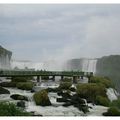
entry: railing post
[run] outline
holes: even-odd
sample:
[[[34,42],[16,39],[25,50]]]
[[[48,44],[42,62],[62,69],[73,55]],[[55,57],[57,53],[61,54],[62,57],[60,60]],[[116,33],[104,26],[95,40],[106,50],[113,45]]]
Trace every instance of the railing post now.
[[[55,80],[55,76],[54,74],[52,78],[53,80],[54,82]]]
[[[77,78],[78,80],[77,76],[73,76],[73,82],[75,85],[78,81]]]

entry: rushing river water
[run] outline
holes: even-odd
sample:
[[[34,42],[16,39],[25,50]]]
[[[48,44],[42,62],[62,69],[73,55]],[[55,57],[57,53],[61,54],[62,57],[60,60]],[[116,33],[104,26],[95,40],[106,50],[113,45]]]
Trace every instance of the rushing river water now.
[[[13,94],[18,94],[27,96],[29,99],[29,101],[27,102],[25,102],[26,108],[25,106],[25,110],[29,112],[33,112],[37,115],[48,116],[101,116],[103,112],[106,112],[107,111],[107,107],[99,106],[94,106],[91,104],[88,105],[92,107],[92,109],[89,109],[90,112],[86,114],[85,114],[81,111],[75,107],[74,106],[64,107],[61,105],[65,103],[62,103],[56,102],[56,98],[60,98],[61,97],[56,94],[58,93],[48,93],[49,98],[52,104],[52,106],[45,106],[47,107],[38,106],[36,105],[33,99],[33,95],[34,93],[29,92],[31,91],[22,90],[15,88],[5,88],[8,89],[10,91],[10,95],[9,94],[4,94],[0,95],[0,101],[6,101],[15,102],[15,103],[19,100],[14,100],[9,96]],[[59,82],[56,82],[51,81],[47,82],[43,82],[40,84],[39,84],[35,87],[35,91],[40,91],[38,90],[44,89],[50,87],[57,87],[59,84]]]

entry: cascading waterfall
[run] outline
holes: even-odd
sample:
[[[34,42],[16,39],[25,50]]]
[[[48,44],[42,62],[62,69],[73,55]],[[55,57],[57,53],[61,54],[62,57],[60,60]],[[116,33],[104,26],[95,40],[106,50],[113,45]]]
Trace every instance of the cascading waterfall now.
[[[83,59],[82,64],[82,71],[89,72],[91,72],[95,73],[96,71],[96,67],[97,59]]]

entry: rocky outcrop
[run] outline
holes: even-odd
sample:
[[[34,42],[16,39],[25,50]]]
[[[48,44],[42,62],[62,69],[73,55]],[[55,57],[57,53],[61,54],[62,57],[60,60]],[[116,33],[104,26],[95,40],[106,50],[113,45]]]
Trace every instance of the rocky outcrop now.
[[[11,65],[10,66],[11,55],[12,57],[12,52],[7,50],[1,46],[0,47],[0,69],[10,69]]]

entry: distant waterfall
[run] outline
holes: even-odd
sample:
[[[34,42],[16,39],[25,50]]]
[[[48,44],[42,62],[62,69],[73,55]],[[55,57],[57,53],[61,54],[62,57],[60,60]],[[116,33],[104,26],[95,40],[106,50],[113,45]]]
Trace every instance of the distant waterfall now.
[[[97,59],[83,59],[82,64],[82,71],[89,72],[91,72],[95,73],[96,71],[96,67]]]

